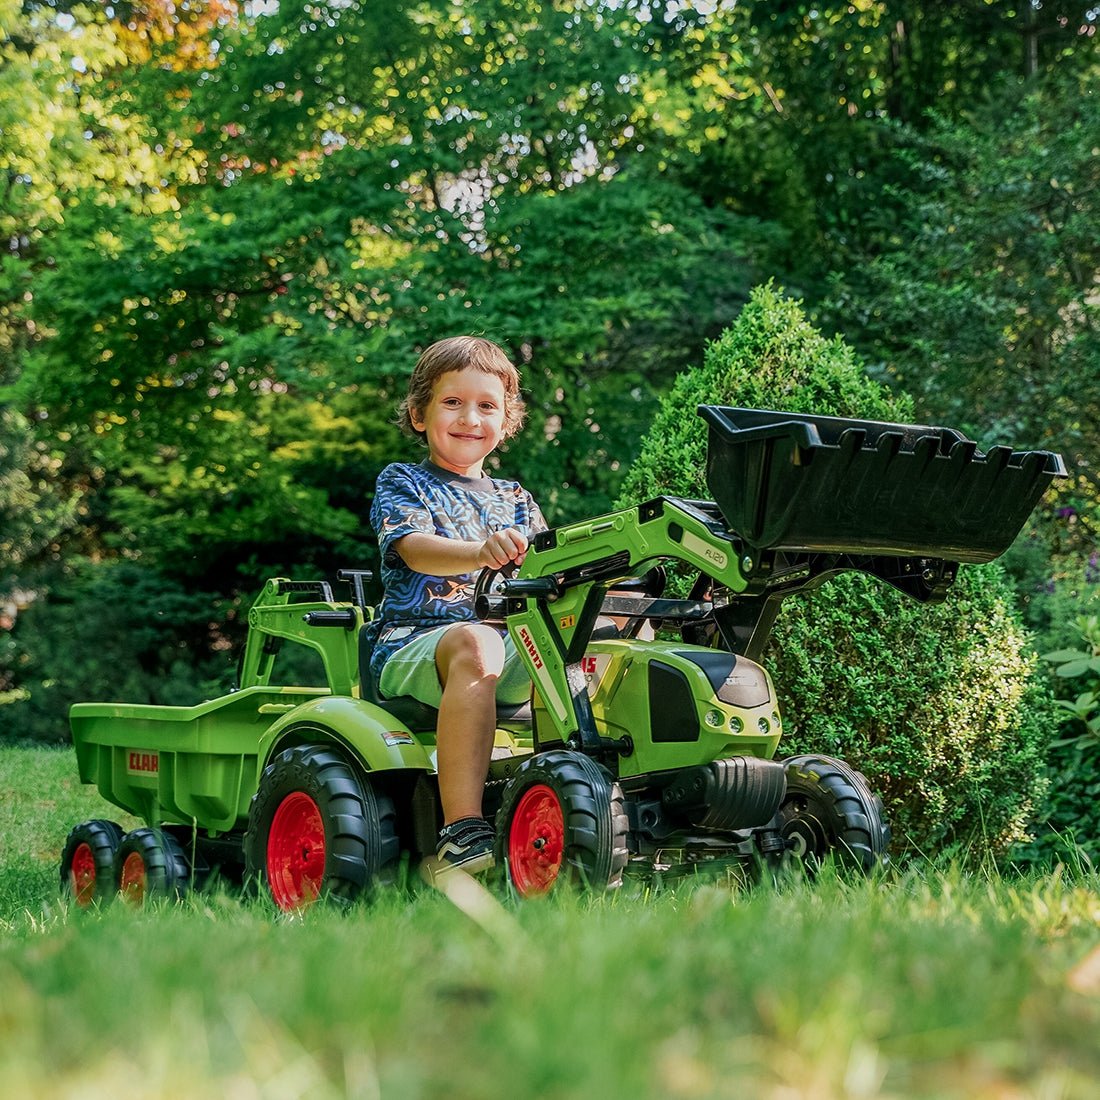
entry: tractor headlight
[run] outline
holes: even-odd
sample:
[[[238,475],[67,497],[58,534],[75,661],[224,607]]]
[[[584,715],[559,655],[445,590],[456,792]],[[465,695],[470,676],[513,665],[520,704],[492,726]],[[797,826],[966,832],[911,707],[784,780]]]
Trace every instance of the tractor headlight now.
[[[708,710],[704,716],[704,720],[707,725],[713,728],[720,728],[724,723],[724,717],[721,712],[714,710]]]
[[[740,734],[744,728],[744,722],[739,716],[733,715],[729,721],[729,727],[731,732],[735,734]]]
[[[768,718],[761,716],[758,721],[758,729],[763,734],[767,734],[770,730],[771,726]]]

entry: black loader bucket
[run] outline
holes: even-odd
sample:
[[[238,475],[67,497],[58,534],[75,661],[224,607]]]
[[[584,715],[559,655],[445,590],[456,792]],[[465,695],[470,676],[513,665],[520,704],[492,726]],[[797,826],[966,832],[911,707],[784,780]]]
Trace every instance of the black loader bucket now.
[[[1060,454],[1044,451],[1016,451],[998,446],[983,454],[963,433],[947,428],[704,405],[698,410],[709,426],[706,484],[732,530],[753,548],[898,555],[925,555],[968,564],[989,562],[1008,548],[1053,478],[1067,475]]]

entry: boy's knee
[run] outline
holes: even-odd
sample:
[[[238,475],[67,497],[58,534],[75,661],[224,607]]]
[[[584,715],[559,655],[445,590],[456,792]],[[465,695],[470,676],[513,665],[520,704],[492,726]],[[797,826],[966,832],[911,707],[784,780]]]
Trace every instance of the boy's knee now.
[[[448,673],[456,666],[462,666],[475,675],[484,676],[499,676],[504,666],[505,652],[503,640],[495,630],[481,624],[463,624],[449,629],[440,640],[436,650],[436,662],[441,676],[445,681]]]

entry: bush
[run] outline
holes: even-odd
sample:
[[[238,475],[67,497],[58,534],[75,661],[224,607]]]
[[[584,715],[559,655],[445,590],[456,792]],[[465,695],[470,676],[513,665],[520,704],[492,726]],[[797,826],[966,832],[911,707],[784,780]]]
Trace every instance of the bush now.
[[[1025,623],[1034,634],[1039,652],[1045,656],[1063,723],[1047,757],[1048,791],[1039,813],[1034,839],[1012,852],[1014,860],[1048,867],[1053,862],[1076,864],[1087,861],[1100,868],[1100,648],[1100,534],[1100,503],[1097,486],[1084,474],[1059,483],[1033,515],[1027,529],[1006,557],[1006,566],[1016,578],[1024,604]]]
[[[1043,654],[1056,673],[1058,707],[1064,718],[1059,737],[1051,747],[1047,762],[1050,785],[1039,818],[1035,839],[1013,853],[1022,862],[1046,865],[1056,862],[1086,863],[1100,869],[1100,614],[1080,614],[1070,626],[1076,634],[1076,646]]]
[[[72,564],[19,616],[0,653],[0,697],[0,731],[11,737],[61,743],[70,739],[67,714],[73,702],[102,701],[190,705],[229,689],[233,676],[229,639],[221,633],[227,610],[210,593],[195,593],[149,568],[126,562],[92,562],[80,560]]]
[[[961,568],[958,581],[944,605],[920,605],[872,578],[849,573],[805,597],[788,599],[781,612],[766,656],[785,710],[785,753],[818,752],[843,757],[865,772],[884,799],[898,851],[960,854],[1000,851],[1022,837],[1044,789],[1043,756],[1056,719],[1013,603],[1013,590],[999,564]],[[914,419],[909,398],[892,394],[867,376],[852,352],[839,338],[828,342],[806,320],[799,305],[771,286],[758,288],[736,323],[708,348],[701,368],[680,376],[664,403],[624,484],[623,502],[664,494],[705,495],[706,426],[693,414],[697,404],[712,403],[901,421]]]
[[[1024,531],[1004,557],[1005,567],[1015,581],[1023,608],[1025,624],[1034,635],[1039,653],[1075,646],[1080,640],[1079,621],[1100,611],[1100,489],[1083,470],[1071,471],[1070,478],[1056,482],[1033,513]]]

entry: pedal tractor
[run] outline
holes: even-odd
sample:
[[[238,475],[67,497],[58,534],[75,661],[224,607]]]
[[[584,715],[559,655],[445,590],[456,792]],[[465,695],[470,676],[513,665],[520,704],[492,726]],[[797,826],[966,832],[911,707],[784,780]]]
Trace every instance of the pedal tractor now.
[[[953,429],[702,405],[709,432],[706,501],[666,497],[538,534],[516,576],[483,571],[474,600],[479,617],[506,625],[533,680],[532,706],[500,710],[485,807],[497,830],[497,863],[519,896],[540,895],[568,881],[601,891],[619,885],[625,872],[834,857],[866,873],[888,859],[889,832],[880,801],[858,770],[820,754],[776,759],[783,724],[774,685],[759,661],[782,601],[851,569],[873,575],[921,603],[945,599],[962,563],[986,563],[1007,549],[1052,479],[1066,474],[1060,455],[995,447],[985,453]],[[434,755],[437,712],[411,699],[381,699],[369,674],[362,629],[374,613],[365,600],[365,571],[345,570],[352,599],[336,602],[327,582],[270,580],[251,611],[238,691],[189,708],[89,702],[72,707],[71,720],[81,779],[145,823],[128,833],[112,821],[93,820],[74,827],[61,854],[61,885],[82,906],[121,893],[132,900],[200,885],[212,871],[258,885],[286,910],[325,896],[348,902],[434,850],[440,815]],[[324,671],[310,687],[281,682],[278,655],[287,641],[314,650]],[[686,599],[664,595],[665,563],[696,577]]]

